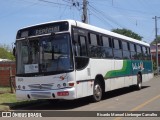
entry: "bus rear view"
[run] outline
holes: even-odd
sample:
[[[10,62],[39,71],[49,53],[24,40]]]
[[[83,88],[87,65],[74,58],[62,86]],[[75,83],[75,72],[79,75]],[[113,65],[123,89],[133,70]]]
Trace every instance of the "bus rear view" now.
[[[44,99],[71,99],[75,98],[74,87],[73,59],[71,50],[71,41],[69,29],[69,23],[64,21],[60,22],[56,22],[38,25],[25,28],[18,31],[16,39],[16,60],[17,64],[16,85],[16,93],[17,99],[21,100]]]

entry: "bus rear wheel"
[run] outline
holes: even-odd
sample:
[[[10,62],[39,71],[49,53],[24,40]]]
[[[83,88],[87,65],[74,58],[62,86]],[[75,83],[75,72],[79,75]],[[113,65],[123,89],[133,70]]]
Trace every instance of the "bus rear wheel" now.
[[[137,85],[136,86],[137,90],[140,90],[142,87],[142,77],[139,73],[137,76]]]
[[[93,91],[93,95],[92,99],[93,97],[93,102],[99,102],[102,98],[102,93],[103,95],[102,89],[102,85],[99,83],[101,82],[95,81]]]

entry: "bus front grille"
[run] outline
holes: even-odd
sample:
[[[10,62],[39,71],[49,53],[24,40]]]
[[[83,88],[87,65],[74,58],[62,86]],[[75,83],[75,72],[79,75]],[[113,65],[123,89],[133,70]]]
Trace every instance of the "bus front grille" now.
[[[53,82],[52,84],[36,84],[28,85],[31,91],[32,90],[51,90],[53,86]]]
[[[51,98],[51,93],[49,92],[32,92],[31,95],[32,98],[39,99],[46,99]]]

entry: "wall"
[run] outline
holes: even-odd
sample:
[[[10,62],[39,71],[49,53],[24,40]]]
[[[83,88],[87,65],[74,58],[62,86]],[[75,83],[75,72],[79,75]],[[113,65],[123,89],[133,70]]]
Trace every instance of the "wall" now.
[[[16,67],[15,62],[8,62],[4,61],[6,62],[0,62],[0,86],[9,86],[10,85],[9,81],[10,77],[10,69],[9,69],[11,66],[11,72],[14,77],[16,72]],[[15,86],[15,78],[13,78],[13,82]]]

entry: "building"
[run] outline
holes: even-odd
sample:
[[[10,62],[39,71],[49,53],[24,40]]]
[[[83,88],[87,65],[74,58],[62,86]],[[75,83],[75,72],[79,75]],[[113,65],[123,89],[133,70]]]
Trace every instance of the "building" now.
[[[15,77],[16,69],[15,61],[6,60],[2,59],[2,61],[0,58],[0,86],[10,86],[10,78],[12,75],[13,77],[14,75]],[[14,77],[13,78],[12,80],[14,81],[12,81],[15,86],[15,81]]]

